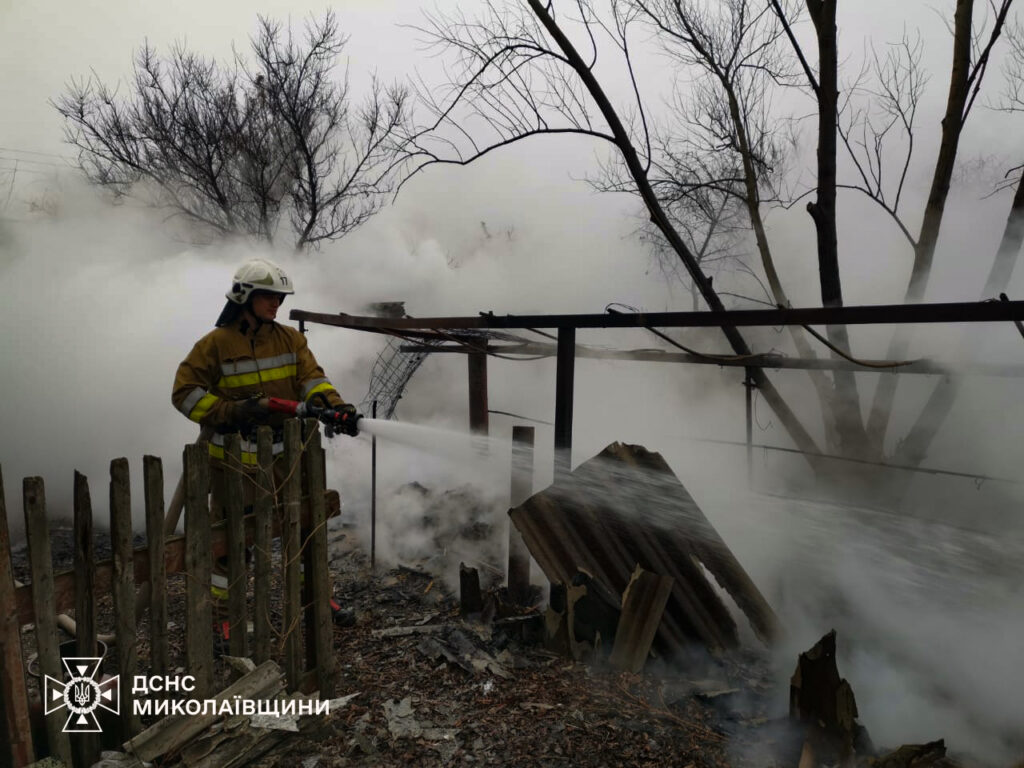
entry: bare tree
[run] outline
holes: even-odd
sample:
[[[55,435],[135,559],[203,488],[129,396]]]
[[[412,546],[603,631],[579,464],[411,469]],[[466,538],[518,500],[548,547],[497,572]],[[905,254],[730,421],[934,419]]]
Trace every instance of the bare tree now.
[[[1024,165],[1019,164],[1005,172],[1004,181],[997,186],[996,192],[1001,193],[1014,189],[1005,225],[981,294],[982,300],[990,300],[997,295],[1004,296],[1024,242]],[[962,388],[963,377],[946,376],[936,384],[914,424],[897,448],[896,457],[897,461],[918,463],[926,456],[931,444],[951,410]],[[1004,72],[1006,85],[1004,97],[998,109],[1008,112],[1023,112],[1024,107],[1024,30],[1019,25],[1007,26],[1006,34],[1010,49]],[[977,334],[974,328],[962,335],[958,355],[961,359],[971,359],[976,348]]]
[[[790,137],[782,137],[771,94],[794,87],[812,100],[817,150],[812,187],[794,199],[812,198],[806,207],[815,228],[820,289],[824,306],[839,306],[844,302],[837,222],[839,194],[847,190],[872,198],[909,244],[915,259],[907,301],[920,301],[929,275],[963,129],[981,88],[994,45],[1000,39],[1012,0],[990,3],[988,23],[977,20],[973,2],[958,0],[951,26],[954,54],[941,140],[919,229],[907,224],[908,180],[914,153],[918,108],[927,80],[920,66],[921,42],[908,35],[880,53],[872,47],[868,62],[852,83],[841,86],[835,0],[722,0],[610,0],[603,14],[588,0],[559,3],[528,0],[525,8],[488,3],[484,19],[468,19],[463,15],[429,17],[423,31],[437,47],[456,56],[444,89],[419,88],[434,118],[408,140],[420,169],[439,163],[469,164],[499,148],[539,136],[571,134],[603,142],[614,150],[595,183],[599,188],[634,194],[641,200],[658,244],[678,261],[709,308],[721,309],[720,293],[706,274],[715,237],[732,238],[738,225],[748,227],[760,258],[759,270],[772,304],[789,306],[784,277],[778,273],[765,219],[770,206],[796,202],[782,193]],[[811,373],[822,411],[827,445],[846,456],[880,459],[889,412],[885,390],[897,377],[883,374],[867,425],[852,372]],[[653,118],[636,76],[633,29],[641,23],[678,69],[669,123]],[[813,440],[760,371],[758,384],[801,449],[816,452]],[[832,327],[825,336],[806,329],[832,353],[857,363],[845,327]],[[631,93],[624,106],[614,105],[604,84],[617,73]],[[812,23],[814,45],[804,50],[795,28],[803,11]],[[749,354],[748,344],[733,327],[722,328],[736,356]],[[801,357],[814,357],[813,343],[796,328],[792,340]],[[906,356],[907,345],[893,344],[888,358],[898,361]],[[1000,251],[1016,254],[1020,243],[1008,234]],[[920,461],[924,454],[902,452],[904,461]],[[903,446],[914,446],[913,432]]]
[[[353,107],[346,73],[337,81],[335,71],[346,41],[332,12],[307,24],[301,41],[276,22],[260,17],[257,35],[250,41],[253,58],[247,62],[240,54],[227,66],[176,45],[165,60],[146,44],[135,56],[134,76],[124,96],[95,77],[72,82],[54,105],[65,120],[67,141],[79,148],[79,164],[90,180],[121,195],[139,194],[199,228],[205,237],[242,233],[272,242],[279,233],[282,216],[286,214],[298,249],[343,236],[378,211],[394,188],[397,153],[392,139],[406,115],[406,90],[373,81],[369,96],[357,107]]]
[[[962,134],[986,75],[994,46],[1003,33],[1013,0],[990,2],[988,6],[992,13],[991,28],[986,32],[975,20],[975,5],[973,0],[957,0],[951,28],[953,51],[945,113],[941,122],[941,138],[935,161],[930,188],[917,237],[910,237],[908,227],[901,225],[913,248],[913,262],[904,300],[908,303],[919,303],[925,296],[947,203]],[[895,375],[885,375],[880,378],[873,400],[868,420],[868,434],[874,453],[881,456],[892,411],[898,379]],[[887,354],[888,359],[901,359],[906,356],[910,340],[909,329],[901,327],[893,335]],[[924,458],[924,452],[917,450],[908,455],[906,445],[900,451],[900,459],[916,463]],[[902,103],[917,103],[912,85],[903,95]],[[899,103],[901,97],[897,94],[889,103]],[[905,129],[912,140],[912,128],[908,125]],[[889,78],[889,82],[899,82],[897,76]]]
[[[764,293],[768,296],[763,284],[746,264],[742,254],[744,237],[748,230],[741,206],[739,197],[724,189],[698,183],[691,175],[689,164],[685,164],[656,188],[666,214],[675,230],[680,233],[697,262],[710,277],[729,268],[747,273],[755,279]],[[702,305],[698,287],[688,274],[660,230],[648,220],[641,228],[640,239],[649,243],[666,278],[683,282],[690,289],[692,309],[697,312]],[[622,189],[623,183],[604,183],[597,181],[593,185],[600,190]]]
[[[791,136],[780,130],[778,117],[772,113],[771,95],[777,88],[798,86],[797,67],[782,45],[789,20],[799,14],[795,3],[778,4],[779,18],[768,5],[740,0],[726,0],[713,6],[694,0],[631,0],[640,15],[659,35],[665,51],[674,59],[686,81],[685,94],[678,86],[674,96],[676,120],[668,129],[676,144],[685,146],[691,161],[680,164],[678,153],[668,146],[661,154],[672,162],[655,162],[666,178],[655,185],[671,187],[683,164],[691,171],[682,178],[693,177],[692,185],[730,193],[742,204],[774,305],[791,306],[770,246],[764,208],[776,199]],[[823,371],[807,371],[819,399],[827,447],[831,450],[860,454],[863,441],[863,428],[858,410],[845,404],[858,402],[851,376],[837,373],[834,383]],[[801,328],[788,328],[799,356],[807,358],[817,357]],[[708,158],[721,157],[733,172],[731,177],[708,172]],[[838,330],[836,342],[846,347],[847,341]]]
[[[435,119],[409,138],[407,145],[420,170],[435,164],[467,165],[495,150],[535,137],[570,134],[600,140],[613,148],[620,167],[618,187],[628,183],[646,208],[653,224],[689,274],[706,304],[715,311],[725,307],[684,237],[674,225],[653,183],[658,178],[651,129],[634,71],[629,30],[641,12],[634,4],[612,0],[610,19],[602,19],[585,0],[571,4],[574,15],[557,15],[552,3],[528,0],[529,11],[516,12],[488,3],[486,18],[473,21],[460,14],[429,16],[423,31],[438,48],[455,53],[456,61],[447,86],[439,94],[421,85],[420,93]],[[755,383],[795,443],[813,457],[820,453],[813,439],[761,369],[754,370]],[[615,108],[596,73],[597,60],[611,44],[627,82],[632,86],[633,101],[627,108]],[[721,328],[736,356],[751,356],[750,346],[734,326]],[[569,36],[576,31],[578,44]]]

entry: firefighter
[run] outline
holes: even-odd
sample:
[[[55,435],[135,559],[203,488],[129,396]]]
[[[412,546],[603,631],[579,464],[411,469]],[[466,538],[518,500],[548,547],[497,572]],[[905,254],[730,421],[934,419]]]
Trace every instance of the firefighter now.
[[[274,478],[277,485],[284,479],[283,461],[277,459],[283,451],[283,424],[288,414],[270,411],[268,398],[326,404],[340,420],[356,423],[359,418],[355,408],[345,402],[326,376],[308,346],[303,333],[275,321],[284,299],[295,292],[291,280],[281,268],[267,259],[258,258],[245,262],[236,272],[226,296],[227,301],[212,330],[200,339],[177,369],[172,395],[173,405],[188,418],[214,431],[208,446],[211,462],[211,488],[219,488],[226,471],[224,449],[225,436],[234,433],[241,434],[243,466],[254,471],[243,473],[244,505],[250,506],[258,488],[259,477],[256,473],[256,428],[266,424],[273,429]],[[214,564],[213,596],[219,600],[226,599],[226,562],[222,559]],[[355,622],[351,611],[342,611],[331,601],[336,621],[345,625]],[[224,517],[223,507],[213,510],[214,517]]]

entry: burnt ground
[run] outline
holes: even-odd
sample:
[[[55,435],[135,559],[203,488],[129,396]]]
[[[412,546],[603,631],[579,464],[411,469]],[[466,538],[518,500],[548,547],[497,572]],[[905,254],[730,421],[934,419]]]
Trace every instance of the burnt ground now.
[[[459,554],[446,546],[447,558],[372,572],[366,554],[351,531],[333,520],[330,534],[335,595],[342,604],[356,611],[357,625],[333,630],[339,673],[336,696],[356,695],[328,717],[306,718],[303,728],[248,765],[314,768],[321,766],[677,766],[684,768],[797,766],[803,737],[785,717],[789,690],[776,687],[766,657],[752,650],[717,658],[702,655],[673,666],[653,658],[642,675],[618,673],[598,657],[584,664],[543,648],[539,606],[514,616],[486,615],[462,619],[457,598],[438,575],[457,567]],[[184,675],[185,578],[178,573],[167,581],[171,627],[170,667]],[[71,531],[57,527],[51,534],[56,569],[71,567]],[[888,768],[960,765],[942,757],[936,760],[858,761],[858,765]],[[137,646],[140,674],[149,670],[148,615],[142,616]],[[114,622],[109,594],[97,596],[97,630],[108,633]],[[14,552],[15,578],[28,581],[27,564],[22,553]],[[219,689],[231,682],[227,663],[218,662]],[[34,633],[29,626],[22,633],[27,655],[34,649]],[[109,674],[117,673],[114,649],[104,664]],[[97,555],[102,557],[106,544],[97,532]],[[117,749],[119,739],[110,738],[104,746]],[[30,678],[30,691],[38,697],[38,685]]]
[[[332,531],[332,568],[337,599],[357,612],[356,626],[335,628],[334,637],[339,669],[337,696],[357,694],[347,705],[325,718],[310,718],[302,733],[291,735],[250,766],[441,766],[464,765],[535,766],[737,766],[796,765],[800,746],[785,722],[767,718],[785,706],[785,693],[771,689],[766,663],[755,656],[703,660],[675,673],[656,663],[643,675],[622,674],[597,659],[586,665],[545,649],[530,614],[539,619],[538,610],[522,609],[527,619],[483,617],[467,622],[460,617],[457,597],[433,574],[420,567],[400,567],[372,574],[367,557],[349,529]],[[167,581],[172,628],[170,668],[184,665],[184,578],[178,574]],[[70,568],[70,532],[57,528],[52,536],[56,569]],[[110,631],[113,623],[110,595],[100,595],[97,602],[98,632]],[[138,648],[140,674],[148,669],[148,616],[142,616]],[[28,581],[26,562],[15,553],[16,578]],[[34,650],[34,632],[26,628],[23,638],[27,654]],[[112,650],[104,669],[116,674],[116,651]],[[222,687],[229,682],[227,664],[218,663]],[[101,557],[106,544],[99,540],[96,554]],[[38,695],[34,679],[29,687]]]
[[[337,695],[359,694],[312,733],[291,738],[255,764],[262,766],[305,764],[323,766],[404,766],[487,765],[510,766],[717,766],[768,765],[762,758],[747,761],[737,754],[746,744],[788,741],[781,732],[766,736],[772,725],[764,714],[771,706],[767,669],[755,659],[708,661],[688,675],[625,675],[599,663],[583,664],[543,649],[528,620],[462,621],[457,600],[433,574],[404,566],[372,577],[365,556],[357,546],[334,559],[337,595],[357,612],[357,626],[334,630],[341,675]],[[389,630],[412,634],[388,635]]]

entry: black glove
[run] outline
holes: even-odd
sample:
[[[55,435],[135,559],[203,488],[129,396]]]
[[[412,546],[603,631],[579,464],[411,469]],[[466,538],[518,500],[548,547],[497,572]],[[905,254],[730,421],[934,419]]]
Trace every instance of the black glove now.
[[[230,418],[232,425],[241,428],[249,427],[264,420],[269,412],[267,406],[261,403],[259,397],[255,397],[242,401],[235,401],[231,403]]]
[[[326,425],[325,434],[330,438],[339,433],[351,436],[358,436],[358,421],[363,417],[352,404],[344,404],[333,409],[323,412],[321,419]]]

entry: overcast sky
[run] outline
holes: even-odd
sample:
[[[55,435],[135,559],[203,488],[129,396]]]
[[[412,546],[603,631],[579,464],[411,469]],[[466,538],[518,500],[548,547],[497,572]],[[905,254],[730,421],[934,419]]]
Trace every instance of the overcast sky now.
[[[37,0],[33,2],[0,0],[0,45],[9,64],[0,74],[0,97],[5,108],[0,116],[0,139],[14,148],[67,153],[62,147],[60,124],[47,104],[71,77],[95,72],[105,81],[114,82],[130,73],[131,52],[145,40],[162,50],[174,42],[186,41],[194,49],[213,56],[226,57],[254,31],[257,14],[298,22],[329,7],[321,3],[279,1],[251,3],[234,0],[214,3],[186,0],[174,3],[158,2]],[[429,3],[414,3],[395,0],[341,0],[330,5],[351,37],[347,50],[356,82],[371,69],[388,78],[400,78],[415,69],[430,71],[434,66],[417,45],[418,32],[401,26],[422,22],[422,9],[460,7],[470,16],[478,3],[447,0]],[[866,0],[855,3],[840,3],[840,26],[843,55],[858,58],[870,40],[880,47],[899,38],[904,27],[912,34],[919,29],[926,43],[925,63],[933,73],[932,100],[941,100],[946,92],[939,67],[949,61],[949,39],[942,16],[950,16],[954,2]],[[988,144],[999,135],[984,126],[989,121],[977,121],[971,130]]]

